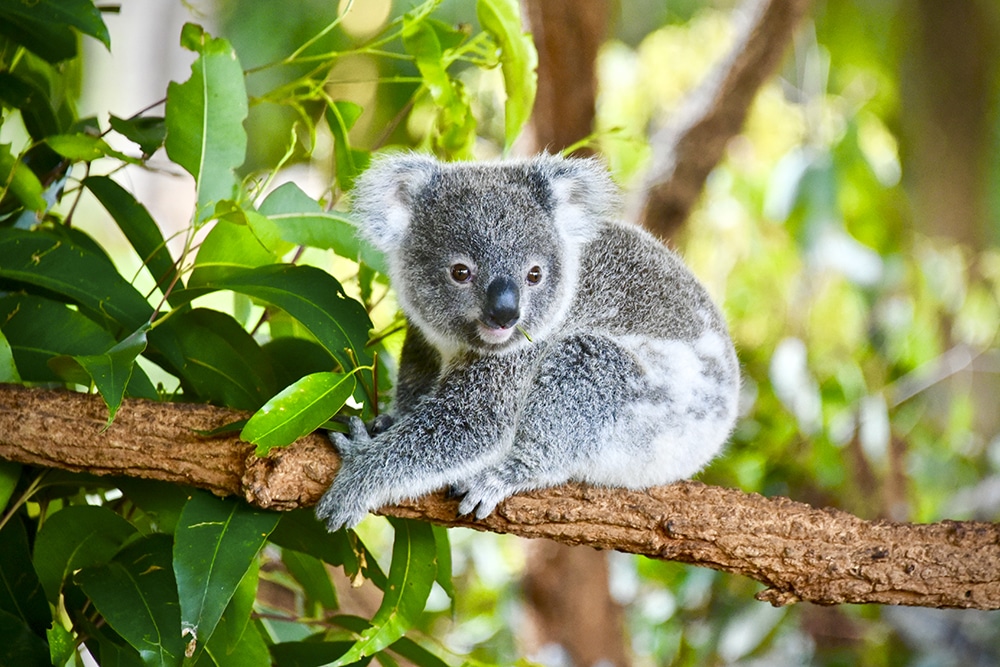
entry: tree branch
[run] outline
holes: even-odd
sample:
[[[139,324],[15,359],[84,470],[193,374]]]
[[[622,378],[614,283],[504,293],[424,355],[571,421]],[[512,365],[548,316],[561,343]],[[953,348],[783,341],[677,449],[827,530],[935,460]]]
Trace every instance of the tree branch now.
[[[758,90],[777,68],[796,29],[810,6],[810,0],[745,0],[736,11],[737,33],[731,50],[686,97],[670,121],[651,137],[653,161],[642,187],[636,217],[643,226],[664,238],[670,238],[686,219],[701,193],[706,179],[719,161],[729,140],[739,132]]]
[[[835,509],[818,509],[784,498],[769,498],[689,481],[643,491],[600,489],[577,484],[519,495],[503,502],[494,514],[482,522],[455,516],[456,502],[438,494],[382,510],[386,514],[578,545],[617,550],[703,566],[750,577],[766,585],[757,597],[779,606],[803,600],[821,604],[874,603],[985,609],[1000,609],[1000,524],[946,521],[927,525],[866,521]],[[283,510],[314,504],[334,476],[339,461],[324,437],[315,433],[263,459],[254,457],[252,448],[233,434],[210,438],[199,436],[194,430],[211,430],[246,415],[210,406],[126,400],[112,426],[102,434],[107,412],[99,396],[0,385],[0,457],[13,461],[104,475],[119,475],[169,481],[207,489],[219,495],[237,495],[260,507]]]

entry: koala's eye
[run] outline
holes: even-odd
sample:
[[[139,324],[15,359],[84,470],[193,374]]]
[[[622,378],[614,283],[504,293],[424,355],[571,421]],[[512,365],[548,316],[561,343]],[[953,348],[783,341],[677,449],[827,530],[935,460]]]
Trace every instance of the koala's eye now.
[[[466,283],[470,281],[472,277],[472,272],[470,268],[463,264],[459,263],[452,266],[450,270],[450,274],[453,280],[458,283]]]
[[[538,284],[541,280],[542,276],[542,272],[540,266],[534,266],[528,271],[526,279],[529,285],[534,285]]]

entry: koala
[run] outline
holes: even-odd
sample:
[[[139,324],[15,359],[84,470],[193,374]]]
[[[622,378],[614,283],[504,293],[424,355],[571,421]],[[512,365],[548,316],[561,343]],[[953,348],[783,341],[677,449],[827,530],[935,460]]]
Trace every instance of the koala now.
[[[330,530],[357,524],[369,511],[446,487],[461,498],[458,512],[485,518],[509,495],[573,481],[635,490],[669,483],[695,474],[720,451],[732,430],[737,411],[740,367],[722,314],[682,261],[649,233],[616,220],[619,192],[599,161],[542,155],[531,159],[485,163],[444,163],[414,153],[378,157],[357,182],[352,201],[362,235],[386,254],[389,276],[409,325],[401,356],[392,424],[371,436],[359,418],[350,419],[349,434],[330,433],[342,459],[341,469],[315,510]]]

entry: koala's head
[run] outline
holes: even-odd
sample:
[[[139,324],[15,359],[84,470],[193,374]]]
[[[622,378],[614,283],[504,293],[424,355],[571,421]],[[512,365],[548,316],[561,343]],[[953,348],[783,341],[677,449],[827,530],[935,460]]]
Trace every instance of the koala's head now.
[[[599,162],[542,156],[530,160],[486,163],[441,163],[429,157],[406,154],[378,158],[358,181],[352,200],[360,221],[361,233],[387,256],[391,278],[404,311],[440,351],[471,349],[488,352],[499,351],[540,339],[561,323],[574,296],[580,248],[595,235],[600,225],[617,204],[617,191]]]

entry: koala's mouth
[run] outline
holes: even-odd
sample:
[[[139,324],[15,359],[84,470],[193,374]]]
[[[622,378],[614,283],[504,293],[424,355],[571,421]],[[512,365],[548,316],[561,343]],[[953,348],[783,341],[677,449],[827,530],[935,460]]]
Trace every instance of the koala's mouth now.
[[[487,344],[496,345],[502,344],[508,341],[517,329],[513,326],[505,327],[498,327],[490,326],[480,321],[477,324],[477,332],[481,340]]]

